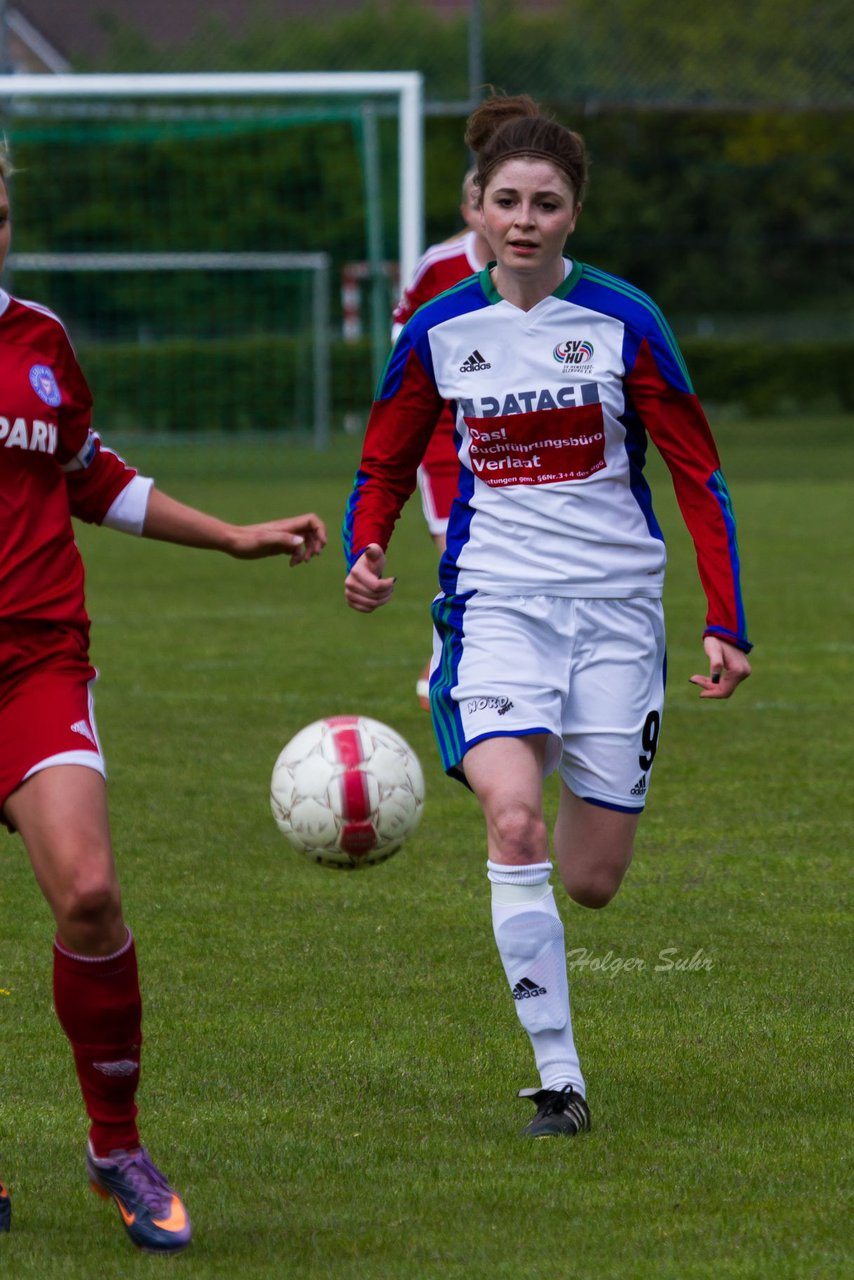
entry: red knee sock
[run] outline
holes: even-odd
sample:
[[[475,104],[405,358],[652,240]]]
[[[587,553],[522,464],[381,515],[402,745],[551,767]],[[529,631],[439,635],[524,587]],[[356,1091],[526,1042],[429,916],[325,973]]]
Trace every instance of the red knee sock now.
[[[135,1097],[139,1079],[139,1065],[141,1042],[141,1001],[133,936],[129,930],[127,942],[118,952],[106,957],[81,956],[65,949],[57,938],[54,945],[54,1002],[59,1021],[72,1046],[80,1086],[91,1123],[90,1137],[96,1156],[108,1156],[113,1149],[134,1149],[140,1145],[136,1121],[137,1109]]]

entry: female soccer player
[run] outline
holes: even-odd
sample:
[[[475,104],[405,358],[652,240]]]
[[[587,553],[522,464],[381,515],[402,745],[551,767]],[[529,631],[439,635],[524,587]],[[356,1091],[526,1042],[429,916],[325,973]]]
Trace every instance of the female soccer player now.
[[[394,349],[369,420],[362,460],[345,518],[346,600],[356,611],[371,612],[391,598],[395,579],[383,576],[386,546],[443,402],[455,402],[459,477],[433,611],[435,638],[429,696],[444,768],[474,790],[485,815],[494,933],[518,1016],[532,1043],[542,1086],[521,1091],[538,1109],[523,1131],[530,1136],[574,1135],[591,1127],[585,1085],[572,1035],[563,928],[550,886],[549,839],[543,816],[543,777],[558,767],[561,799],[552,843],[562,882],[574,901],[595,909],[611,901],[628,867],[658,745],[664,688],[665,648],[661,601],[666,552],[643,471],[648,436],[665,458],[695,547],[708,608],[703,641],[710,674],[691,677],[704,698],[727,698],[750,671],[732,507],[714,443],[671,331],[655,304],[636,287],[562,254],[580,214],[588,166],[582,138],[540,113],[532,99],[493,97],[470,116],[466,139],[476,155],[484,232],[496,259],[483,273],[422,307],[406,326]]]
[[[476,171],[472,167],[463,177],[460,213],[468,230],[427,249],[420,259],[394,313],[393,338],[398,337],[404,325],[421,305],[485,267],[492,254],[481,228],[479,191],[475,184]],[[451,407],[445,405],[418,469],[418,483],[425,522],[440,556],[444,553],[447,527],[459,472],[459,463],[454,442],[455,417]],[[429,680],[430,666],[429,662],[416,684],[416,694],[425,711],[429,709]]]
[[[89,623],[84,604],[83,571],[70,516],[177,544],[220,550],[242,559],[285,554],[293,566],[310,559],[325,546],[325,527],[313,513],[244,527],[232,525],[173,500],[102,445],[91,429],[91,397],[61,321],[45,307],[0,293],[0,783],[0,820],[21,835],[40,886],[55,917],[54,996],[58,1018],[70,1042],[90,1124],[86,1161],[93,1188],[115,1201],[132,1242],[147,1251],[176,1252],[190,1243],[191,1226],[183,1205],[142,1145],[136,1123],[141,1036],[141,1004],[133,937],[124,920],[108,825],[104,763],[94,718],[92,688],[96,673],[88,658]],[[9,248],[8,157],[0,150],[0,272]],[[0,1185],[0,1230],[8,1228],[11,1215],[8,1193]]]

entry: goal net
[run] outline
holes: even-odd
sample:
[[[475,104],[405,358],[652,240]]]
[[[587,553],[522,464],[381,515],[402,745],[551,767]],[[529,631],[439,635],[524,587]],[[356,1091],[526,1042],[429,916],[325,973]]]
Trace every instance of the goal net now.
[[[417,73],[309,73],[244,75],[20,76],[6,78],[0,91],[3,127],[15,167],[12,185],[15,238],[3,284],[21,297],[32,297],[59,312],[68,327],[95,395],[98,426],[106,431],[180,432],[287,431],[324,446],[345,415],[356,381],[369,402],[375,373],[387,354],[388,318],[394,300],[388,262],[393,259],[407,279],[420,251],[422,218],[422,85]],[[339,354],[342,325],[341,282],[352,262],[367,263],[365,340]]]

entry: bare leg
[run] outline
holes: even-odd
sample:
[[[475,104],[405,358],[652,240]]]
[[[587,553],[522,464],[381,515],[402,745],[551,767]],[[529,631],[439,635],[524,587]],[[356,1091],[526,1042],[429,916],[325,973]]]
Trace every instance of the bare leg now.
[[[590,803],[581,799],[562,784],[559,810],[554,833],[555,856],[563,883],[570,897],[581,905],[593,908],[604,907],[615,895],[632,859],[635,834],[641,814],[629,814]]]
[[[463,762],[467,780],[480,802],[486,820],[489,860],[514,866],[548,859],[548,834],[543,815],[542,795],[543,785],[543,767],[546,745],[546,735],[534,735],[522,738],[500,737],[486,739],[469,750]]]
[[[6,802],[6,813],[23,838],[41,888],[54,914],[58,935],[53,953],[54,1002],[58,1019],[72,1047],[78,1077],[91,1124],[90,1139],[94,1153],[102,1157],[117,1149],[134,1150],[139,1146],[135,1098],[138,1083],[141,1037],[141,1003],[134,943],[124,923],[108,825],[105,782],[98,772],[81,765],[58,765],[33,774]]]
[[[122,917],[120,893],[110,839],[104,778],[97,771],[80,765],[62,765],[41,770],[21,785],[6,802],[5,810],[24,841],[39,885],[55,917],[61,945],[80,955],[110,955],[123,947],[128,934]]]
[[[590,1121],[582,1118],[583,1106],[570,1115],[576,1095],[584,1096],[584,1082],[572,1033],[566,965],[564,930],[551,887],[548,834],[542,811],[543,766],[547,739],[544,734],[529,737],[488,739],[469,750],[464,761],[467,778],[481,803],[486,818],[489,858],[488,875],[491,883],[493,932],[519,1020],[529,1036],[545,1094],[533,1091],[538,1107],[558,1092],[562,1111],[568,1109],[562,1120],[547,1119],[545,1132],[576,1133]]]

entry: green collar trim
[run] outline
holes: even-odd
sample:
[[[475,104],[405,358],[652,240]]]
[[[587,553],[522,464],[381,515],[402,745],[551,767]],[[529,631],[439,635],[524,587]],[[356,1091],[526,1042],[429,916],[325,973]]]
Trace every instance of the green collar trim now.
[[[565,299],[581,278],[583,271],[583,264],[573,258],[570,272],[566,277],[549,296]],[[485,296],[490,303],[494,304],[504,300],[495,287],[490,272],[497,264],[493,259],[479,274],[481,286]]]

